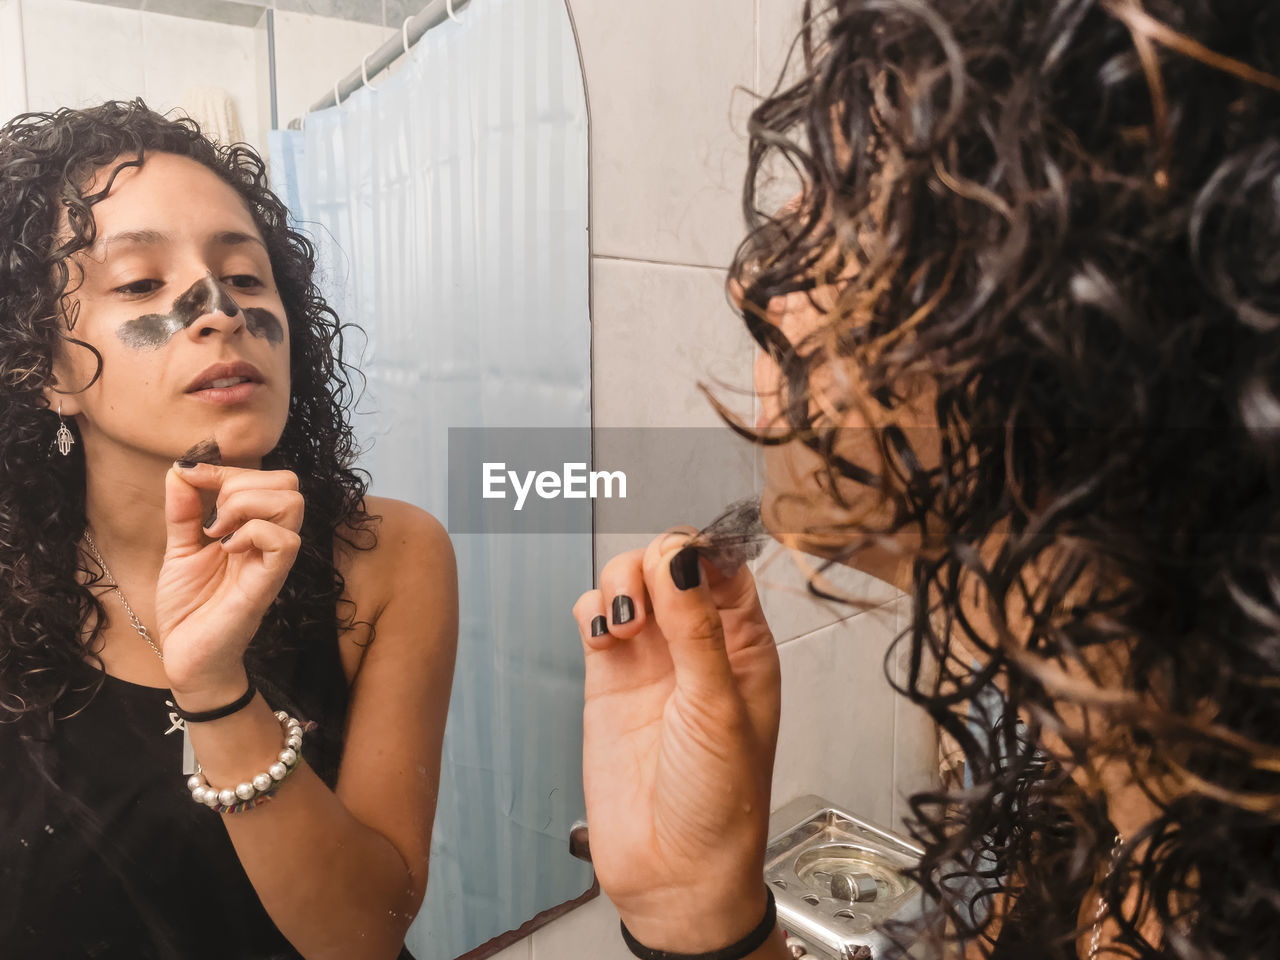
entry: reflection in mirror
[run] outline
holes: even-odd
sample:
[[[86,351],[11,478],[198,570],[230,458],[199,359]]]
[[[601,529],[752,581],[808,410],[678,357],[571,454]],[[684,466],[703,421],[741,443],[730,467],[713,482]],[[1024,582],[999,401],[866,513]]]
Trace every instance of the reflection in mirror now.
[[[564,0],[456,0],[456,22],[443,14],[444,0],[427,5],[370,1],[172,0],[166,3],[107,0],[0,0],[0,117],[142,97],[153,109],[190,114],[219,142],[246,141],[268,161],[272,186],[317,250],[316,283],[341,320],[364,330],[345,334],[345,358],[360,367],[354,422],[372,495],[406,502],[447,522],[449,485],[481,480],[449,474],[449,428],[578,427],[585,441],[590,420],[586,107],[577,51]],[[567,855],[568,828],[581,811],[581,652],[567,609],[592,573],[589,535],[465,535],[452,536],[459,581],[460,630],[431,847],[430,886],[405,943],[417,960],[478,957],[497,948],[505,935],[588,892],[592,871]],[[172,677],[134,633],[111,592],[98,591],[110,621],[103,667],[109,677],[166,696]],[[403,36],[393,7],[437,22],[393,66],[332,109],[307,109],[389,39]],[[143,347],[118,337],[105,341],[144,360],[159,358],[198,324],[166,293],[128,316],[154,335]],[[25,860],[0,859],[0,932],[31,913]],[[145,574],[130,570],[118,544],[99,536],[100,552],[143,622],[156,617]],[[153,931],[183,928],[178,916],[141,931],[123,923],[102,926],[100,943],[150,957]],[[176,724],[163,744],[211,768],[212,741]],[[418,514],[374,499],[370,510],[385,517],[379,543],[396,543]],[[303,732],[305,757],[328,750],[334,780],[341,743],[331,731]],[[102,918],[145,915],[148,894],[120,877],[121,909]],[[434,709],[396,691],[385,713],[412,725]],[[69,462],[85,452],[85,414],[69,396],[63,402],[75,446]],[[69,877],[79,868],[75,851],[41,864],[46,876]],[[42,819],[33,826],[57,857],[64,822]],[[228,825],[228,857],[248,857],[254,843]],[[59,424],[56,399],[37,412],[52,444]],[[237,433],[213,432],[226,463],[233,463]],[[215,287],[201,276],[182,285],[218,305]],[[411,810],[383,834],[415,833]],[[5,792],[0,789],[0,823],[18,821]],[[363,661],[358,650],[342,657],[348,680]],[[251,340],[263,353],[286,347],[265,336]],[[380,571],[386,584],[413,582],[393,569]],[[420,624],[433,624],[440,611],[422,609]],[[377,634],[390,647],[397,631],[389,627]],[[357,602],[356,620],[377,619]],[[302,130],[279,129],[305,114]],[[431,693],[442,715],[445,689]],[[0,692],[12,691],[0,664]],[[417,772],[433,781],[434,761]],[[172,786],[166,767],[155,782]]]
[[[276,131],[271,142],[279,191],[318,244],[325,294],[343,318],[360,324],[369,339],[362,369],[368,380],[358,423],[376,491],[429,507],[444,516],[450,483],[480,487],[481,476],[462,475],[447,458],[450,428],[577,427],[580,460],[590,460],[586,106],[575,41],[563,0],[476,0],[426,34],[391,78],[361,89],[336,108],[309,113],[302,131]],[[592,573],[588,534],[457,534],[462,623],[433,848],[431,885],[408,944],[422,960],[451,960],[588,890],[591,870],[567,855],[568,828],[581,811],[581,655],[565,613]]]

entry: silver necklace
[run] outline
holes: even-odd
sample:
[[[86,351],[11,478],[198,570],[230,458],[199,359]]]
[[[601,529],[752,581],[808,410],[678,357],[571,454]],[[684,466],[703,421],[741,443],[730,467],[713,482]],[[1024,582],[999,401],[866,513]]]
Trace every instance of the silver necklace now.
[[[129,617],[132,627],[145,642],[149,645],[161,662],[165,659],[160,647],[154,642],[147,629],[128,602],[119,585],[107,566],[88,530],[83,533],[84,539],[93,558],[101,568],[109,586],[114,590],[119,600]]]
[[[149,645],[161,662],[165,660],[163,653],[129,603],[122,590],[107,566],[87,528],[83,535],[86,544],[94,559],[101,568],[108,584],[115,592],[126,612],[135,631]],[[198,772],[198,767],[186,722],[177,714],[175,702],[171,699],[165,701],[165,705],[170,708],[168,715],[170,725],[165,734],[181,731],[183,738],[182,770],[185,777]]]

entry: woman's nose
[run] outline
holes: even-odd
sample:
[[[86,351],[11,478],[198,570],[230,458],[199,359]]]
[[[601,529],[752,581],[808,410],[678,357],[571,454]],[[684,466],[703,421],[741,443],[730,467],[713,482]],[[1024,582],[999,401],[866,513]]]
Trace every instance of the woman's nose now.
[[[213,333],[229,334],[237,332],[245,326],[245,314],[238,304],[210,272],[195,283],[175,300],[173,310],[174,319],[194,337],[202,338]]]

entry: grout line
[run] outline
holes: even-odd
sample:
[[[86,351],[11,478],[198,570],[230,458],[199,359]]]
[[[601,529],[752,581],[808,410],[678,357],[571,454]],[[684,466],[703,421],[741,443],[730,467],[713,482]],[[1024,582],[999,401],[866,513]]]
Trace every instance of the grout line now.
[[[894,691],[892,695],[892,731],[890,788],[891,793],[890,804],[890,829],[897,832],[900,825],[898,810],[900,801],[898,783],[899,739],[899,707],[902,696]],[[895,609],[894,624],[894,636],[897,637],[902,630],[900,605]],[[898,658],[895,654],[892,664],[894,683],[900,685],[901,679]]]
[[[758,92],[760,88],[761,65],[760,20],[760,0],[753,0],[753,91]]]
[[[627,262],[641,264],[711,270],[720,273],[728,273],[728,265],[720,266],[654,259],[610,255],[597,253],[593,253],[591,258],[616,262]]]
[[[804,639],[838,624],[845,624],[865,614],[873,613],[897,601],[897,597],[864,610],[860,610],[851,614],[782,641],[777,641],[776,645],[780,647],[798,640]]]

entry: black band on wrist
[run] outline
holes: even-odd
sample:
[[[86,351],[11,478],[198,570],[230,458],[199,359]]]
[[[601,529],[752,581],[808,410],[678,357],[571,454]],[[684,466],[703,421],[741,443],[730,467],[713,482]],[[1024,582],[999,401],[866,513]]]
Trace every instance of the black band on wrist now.
[[[624,923],[620,923],[623,940],[630,951],[641,960],[741,960],[764,944],[776,925],[776,902],[771,890],[766,886],[767,902],[765,914],[759,925],[740,941],[720,950],[695,954],[684,954],[652,949],[640,944],[627,929]]]
[[[247,706],[253,699],[257,691],[251,677],[248,681],[248,688],[243,695],[225,706],[205,711],[193,712],[185,711],[177,704],[175,695],[174,705],[175,711],[182,720],[191,723],[207,722],[223,718],[237,712]]]

